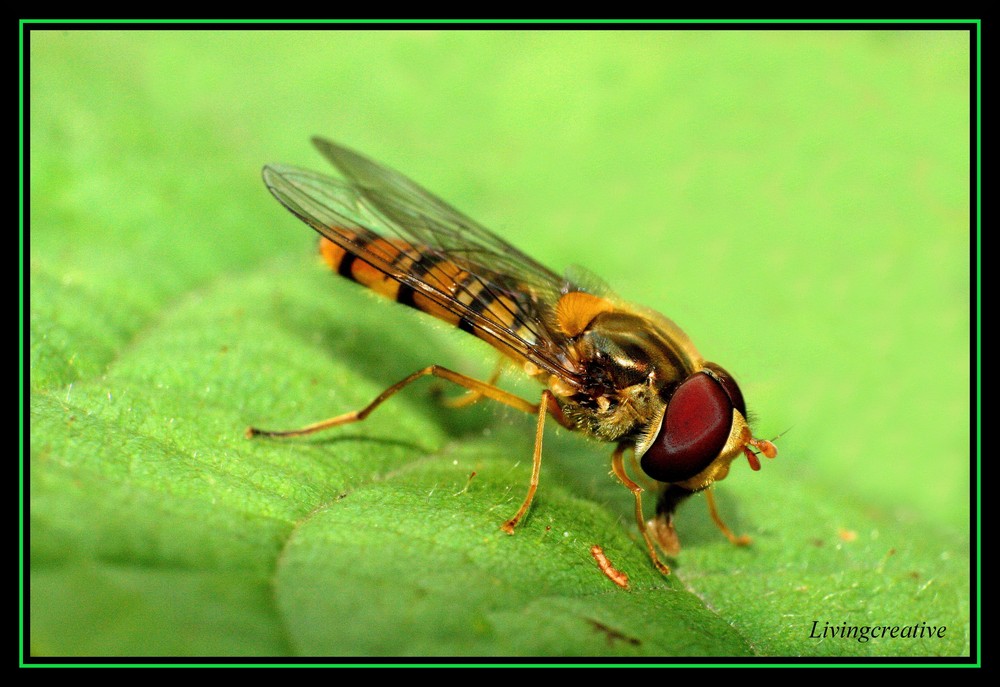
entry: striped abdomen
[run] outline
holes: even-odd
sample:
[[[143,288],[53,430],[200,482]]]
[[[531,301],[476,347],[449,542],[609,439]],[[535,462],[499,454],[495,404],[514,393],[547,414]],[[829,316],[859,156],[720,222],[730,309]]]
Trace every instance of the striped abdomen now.
[[[376,238],[371,240],[343,229],[338,229],[338,234],[350,237],[360,248],[383,259],[395,274],[424,283],[439,293],[432,296],[405,283],[376,267],[364,258],[325,238],[320,239],[320,253],[330,268],[339,274],[397,302],[422,311],[474,335],[510,355],[516,348],[505,344],[502,337],[495,336],[490,332],[509,332],[529,345],[535,342],[536,337],[520,320],[521,308],[506,295],[487,290],[482,280],[472,273],[436,253],[424,251],[399,239]],[[476,319],[476,315],[485,318],[486,322]]]

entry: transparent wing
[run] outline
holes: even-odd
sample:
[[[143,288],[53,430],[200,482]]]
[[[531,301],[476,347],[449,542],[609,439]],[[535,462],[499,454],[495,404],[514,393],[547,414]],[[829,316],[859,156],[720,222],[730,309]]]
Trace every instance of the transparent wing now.
[[[436,249],[455,257],[461,256],[478,263],[485,269],[493,273],[517,278],[523,285],[543,289],[562,289],[565,281],[553,272],[402,174],[349,149],[322,138],[314,137],[312,141],[319,151],[346,176],[361,195],[398,228],[397,235],[414,244]]]
[[[488,333],[511,352],[574,384],[580,380],[567,352],[570,343],[554,323],[554,306],[560,296],[576,287],[401,174],[348,149],[322,139],[312,139],[318,148],[348,179],[341,180],[296,167],[270,165],[264,168],[263,179],[274,196],[290,211],[340,247]],[[459,294],[453,281],[440,281],[441,270],[421,269],[429,263],[450,262],[471,276]],[[395,251],[380,249],[379,239],[395,240]],[[399,259],[401,245],[406,260]]]

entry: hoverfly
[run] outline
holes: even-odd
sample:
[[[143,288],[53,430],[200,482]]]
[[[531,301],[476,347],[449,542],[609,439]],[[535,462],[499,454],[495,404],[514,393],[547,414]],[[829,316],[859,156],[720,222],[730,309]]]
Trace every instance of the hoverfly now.
[[[666,575],[670,569],[658,559],[657,546],[669,556],[680,550],[672,519],[679,502],[704,489],[712,518],[731,542],[745,545],[750,539],[737,536],[721,521],[708,487],[727,476],[732,461],[744,454],[755,471],[761,467],[753,447],[771,459],[777,454],[773,443],[752,437],[743,396],[733,377],[717,364],[706,362],[680,328],[664,316],[554,273],[400,173],[328,140],[314,137],[313,144],[346,178],[342,180],[295,167],[274,164],[263,167],[263,182],[280,203],[320,234],[320,253],[330,269],[382,295],[436,317],[483,340],[544,386],[537,404],[495,387],[496,376],[484,382],[433,364],[389,386],[366,407],[291,431],[247,430],[247,436],[296,437],[364,419],[382,403],[420,377],[435,376],[467,388],[467,403],[483,397],[537,416],[533,466],[527,495],[516,513],[500,527],[511,535],[529,508],[539,481],[544,423],[549,414],[563,426],[616,445],[611,458],[612,472],[634,495],[636,521],[653,564]],[[641,498],[643,488],[628,476],[623,459],[628,449],[660,492],[655,518],[645,522]]]

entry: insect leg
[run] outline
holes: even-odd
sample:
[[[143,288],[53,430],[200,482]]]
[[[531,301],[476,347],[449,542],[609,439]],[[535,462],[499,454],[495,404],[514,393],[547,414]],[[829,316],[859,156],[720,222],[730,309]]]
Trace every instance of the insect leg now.
[[[554,395],[546,388],[542,393],[541,401],[535,409],[538,413],[535,444],[533,456],[533,468],[527,496],[516,514],[502,525],[500,529],[509,534],[514,534],[514,529],[520,520],[529,508],[538,485],[541,461],[542,442],[544,431],[544,423],[546,416],[550,411],[550,407],[555,404]]]
[[[643,472],[634,451],[630,453],[630,463],[634,474],[636,474],[638,482],[646,491],[655,491],[657,487],[655,482],[647,477]]]
[[[652,561],[659,571],[665,575],[670,575],[670,568],[660,561],[656,553],[654,544],[648,532],[642,509],[641,495],[643,488],[629,478],[624,468],[623,455],[626,445],[619,445],[612,454],[612,469],[614,474],[622,483],[627,488],[633,493],[635,500],[635,513],[637,524],[645,542]]]
[[[256,436],[283,437],[303,436],[334,427],[363,420],[386,400],[411,383],[424,376],[432,375],[460,385],[471,391],[519,410],[530,413],[538,412],[538,406],[489,384],[436,365],[431,365],[412,374],[386,389],[370,403],[360,410],[350,412],[293,430],[275,431],[250,427],[245,431],[248,438]]]
[[[717,510],[713,493],[711,489],[705,489],[706,501],[708,505],[710,515],[716,525],[732,544],[739,546],[745,546],[750,544],[752,540],[748,535],[735,535],[723,521]]]
[[[470,389],[462,395],[456,398],[444,400],[443,404],[450,408],[462,408],[473,404],[480,400],[484,395],[482,391]],[[491,386],[495,386],[502,372],[505,362],[504,358],[500,357],[493,372],[486,383]]]

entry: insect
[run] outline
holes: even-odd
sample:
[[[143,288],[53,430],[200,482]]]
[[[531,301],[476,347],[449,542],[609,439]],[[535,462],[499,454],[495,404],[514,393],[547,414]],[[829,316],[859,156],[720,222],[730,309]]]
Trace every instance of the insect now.
[[[265,165],[262,176],[267,188],[286,208],[320,234],[320,253],[330,269],[384,296],[432,315],[486,342],[543,387],[537,404],[496,387],[496,376],[484,382],[437,365],[428,366],[389,386],[366,407],[294,430],[276,431],[248,428],[247,436],[295,437],[362,420],[393,395],[421,377],[434,376],[467,388],[466,402],[486,398],[537,416],[532,472],[527,493],[518,511],[500,527],[510,535],[529,509],[539,482],[544,424],[548,415],[567,428],[615,445],[611,459],[612,473],[634,494],[635,518],[653,564],[666,575],[670,572],[656,551],[674,555],[680,550],[672,519],[677,506],[692,494],[705,490],[712,519],[735,545],[750,541],[732,533],[720,518],[708,487],[728,474],[732,462],[742,454],[759,471],[758,451],[771,459],[777,454],[772,442],[752,437],[743,396],[734,378],[718,364],[706,362],[679,327],[659,313],[624,302],[605,288],[588,286],[550,270],[403,175],[345,147],[321,138],[312,138],[314,145],[346,178],[339,179],[292,166]],[[627,451],[660,493],[654,519],[645,522],[640,487],[626,472],[624,460]]]

